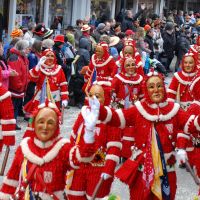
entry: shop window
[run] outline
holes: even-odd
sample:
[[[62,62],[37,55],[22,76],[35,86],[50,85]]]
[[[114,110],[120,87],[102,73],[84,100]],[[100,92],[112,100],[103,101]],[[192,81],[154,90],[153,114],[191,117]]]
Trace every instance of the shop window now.
[[[36,0],[17,0],[16,11],[16,16],[15,25],[16,27],[20,27],[24,29],[26,29],[29,22],[34,21],[35,21],[36,11]]]

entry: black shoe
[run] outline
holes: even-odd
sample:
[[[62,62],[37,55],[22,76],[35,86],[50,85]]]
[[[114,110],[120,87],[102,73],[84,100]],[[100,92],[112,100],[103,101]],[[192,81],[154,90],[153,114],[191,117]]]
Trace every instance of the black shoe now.
[[[21,130],[21,126],[20,128],[17,124],[16,126],[16,130]]]

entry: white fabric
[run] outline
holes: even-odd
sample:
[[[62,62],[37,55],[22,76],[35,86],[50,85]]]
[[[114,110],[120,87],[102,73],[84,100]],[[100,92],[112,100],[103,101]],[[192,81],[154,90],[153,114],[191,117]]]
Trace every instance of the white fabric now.
[[[68,101],[67,100],[63,100],[62,102],[62,106],[67,107],[68,103]]]
[[[183,163],[185,163],[185,162],[187,158],[187,154],[185,150],[183,149],[179,149],[176,154],[176,158],[179,165]]]
[[[110,175],[106,173],[102,173],[101,175],[101,179],[102,178],[105,180],[109,179],[110,177],[111,179],[111,175]]]

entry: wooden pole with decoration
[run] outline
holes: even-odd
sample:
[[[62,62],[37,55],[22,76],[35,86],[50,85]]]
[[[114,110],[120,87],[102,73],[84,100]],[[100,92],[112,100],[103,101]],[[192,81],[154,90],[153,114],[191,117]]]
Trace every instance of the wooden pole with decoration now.
[[[101,177],[98,182],[96,186],[92,195],[91,200],[95,200],[96,196],[98,192],[101,187],[104,180],[103,177]]]
[[[0,176],[4,176],[4,174],[7,162],[10,150],[10,147],[8,146],[6,146],[6,150],[2,164],[1,171],[0,172]]]
[[[86,86],[85,91],[86,96],[89,97],[89,90],[88,92],[90,85],[91,87],[91,83],[92,79],[95,69],[94,68],[89,79]]]

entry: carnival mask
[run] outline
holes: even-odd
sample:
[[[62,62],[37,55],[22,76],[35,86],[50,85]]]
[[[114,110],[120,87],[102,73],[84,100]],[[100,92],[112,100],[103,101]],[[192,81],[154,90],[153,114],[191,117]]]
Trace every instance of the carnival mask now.
[[[184,58],[183,62],[183,66],[182,67],[184,72],[189,73],[193,72],[193,71],[195,67],[195,62],[193,57],[192,56],[188,56]]]
[[[51,139],[54,135],[58,127],[58,117],[56,113],[53,109],[46,107],[42,109],[41,109],[36,116],[34,122],[34,126],[36,135],[39,140],[43,142],[46,142]]]
[[[55,56],[53,52],[52,51],[48,51],[50,52],[47,52],[45,56],[46,56],[46,59],[45,64],[49,66],[53,65],[55,60]]]
[[[132,55],[134,55],[134,51],[133,47],[129,46],[125,46],[124,49],[124,57],[134,56]]]
[[[102,105],[103,104],[104,104],[105,99],[104,95],[104,91],[102,87],[103,86],[97,85],[93,85],[90,90],[89,95],[90,98],[94,97],[95,95],[96,97]]]
[[[163,81],[161,80],[162,79],[156,76],[153,76],[149,78],[146,84],[147,90],[150,100],[154,103],[161,103],[164,97],[165,90]]]
[[[124,63],[124,67],[125,71],[128,75],[134,75],[136,70],[136,66],[135,61],[133,58],[127,58]]]
[[[96,45],[96,51],[95,52],[98,59],[101,59],[103,57],[104,53],[103,47],[98,45],[97,47]]]

